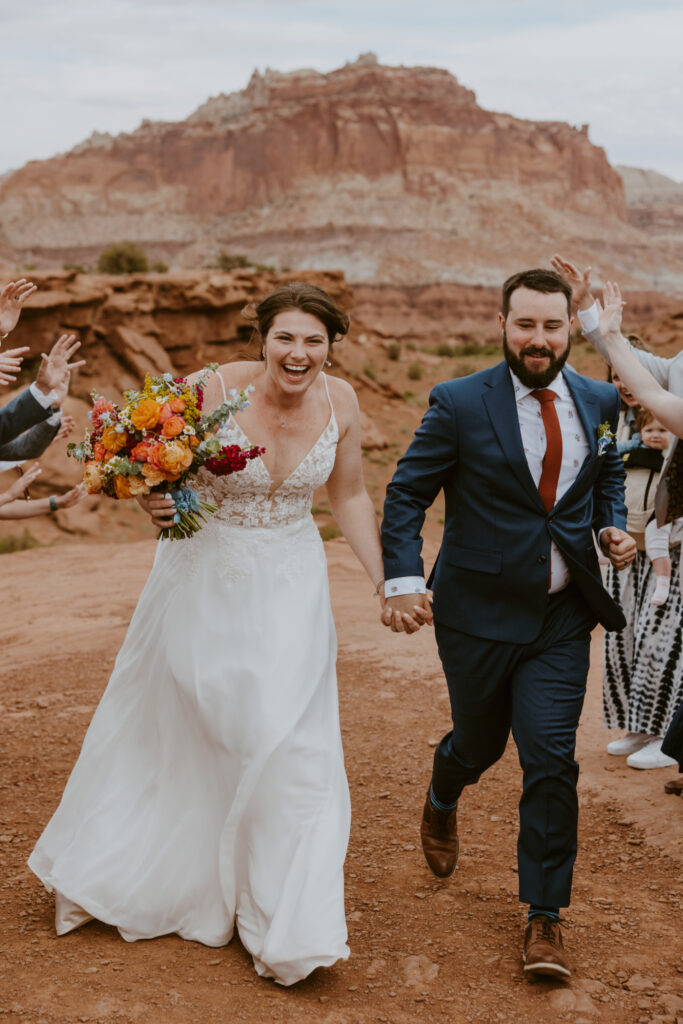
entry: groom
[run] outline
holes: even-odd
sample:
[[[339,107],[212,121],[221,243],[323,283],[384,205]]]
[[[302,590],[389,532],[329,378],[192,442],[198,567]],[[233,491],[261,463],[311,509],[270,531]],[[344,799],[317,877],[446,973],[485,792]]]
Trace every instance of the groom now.
[[[524,942],[525,972],[570,976],[559,925],[559,908],[569,905],[577,832],[575,739],[586,687],[591,631],[599,620],[607,630],[621,630],[626,621],[602,584],[594,538],[618,570],[626,567],[635,556],[635,544],[625,532],[624,468],[613,441],[619,412],[619,395],[611,384],[590,380],[565,367],[570,347],[570,286],[556,273],[536,268],[513,275],[503,285],[500,323],[505,360],[488,370],[436,385],[430,397],[430,406],[387,491],[383,528],[386,603],[382,621],[396,631],[412,632],[433,618],[424,582],[420,534],[426,511],[443,488],[446,508],[442,547],[431,577],[436,638],[449,689],[453,726],[437,747],[421,827],[422,846],[429,868],[441,879],[453,874],[458,858],[457,805],[462,791],[502,756],[511,729],[523,769],[518,855],[520,900],[530,906]]]

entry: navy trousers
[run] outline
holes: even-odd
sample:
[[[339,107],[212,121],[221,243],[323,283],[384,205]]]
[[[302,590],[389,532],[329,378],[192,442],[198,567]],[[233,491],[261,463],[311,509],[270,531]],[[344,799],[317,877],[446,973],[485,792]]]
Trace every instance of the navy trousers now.
[[[590,634],[597,621],[572,583],[560,593],[550,596],[540,635],[530,644],[513,644],[477,638],[435,623],[436,638],[450,693],[453,728],[436,747],[432,781],[435,798],[446,804],[455,802],[465,786],[475,783],[483,772],[503,755],[511,729],[523,771],[523,788],[519,808],[520,822],[518,842],[519,897],[522,902],[544,906],[568,906],[577,844],[578,804],[576,789],[579,768],[574,756],[576,733],[583,704],[589,664]]]

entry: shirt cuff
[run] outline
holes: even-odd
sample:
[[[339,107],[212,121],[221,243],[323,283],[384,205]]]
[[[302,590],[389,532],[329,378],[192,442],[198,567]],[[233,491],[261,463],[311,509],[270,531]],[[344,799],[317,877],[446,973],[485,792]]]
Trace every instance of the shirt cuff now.
[[[423,577],[413,576],[406,576],[385,581],[385,598],[388,598],[410,594],[426,594],[426,585]]]
[[[592,306],[584,310],[578,309],[578,316],[582,329],[585,334],[592,332],[599,327],[599,315],[597,303],[594,303]]]
[[[51,426],[59,426],[61,423],[61,411],[51,413],[53,414],[47,418],[46,423]]]
[[[29,389],[36,401],[44,408],[48,408],[57,402],[57,393],[53,390],[46,395],[40,390],[35,382],[30,385]]]

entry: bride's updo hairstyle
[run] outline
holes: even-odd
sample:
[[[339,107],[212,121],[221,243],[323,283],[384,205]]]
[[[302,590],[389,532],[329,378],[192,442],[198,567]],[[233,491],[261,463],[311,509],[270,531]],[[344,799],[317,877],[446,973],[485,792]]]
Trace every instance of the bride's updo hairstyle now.
[[[252,323],[261,345],[261,359],[264,358],[263,345],[267,334],[276,316],[281,312],[298,309],[317,318],[325,326],[330,346],[349,332],[349,316],[337,307],[330,295],[318,286],[304,282],[293,282],[277,289],[254,306],[249,306],[242,313]]]

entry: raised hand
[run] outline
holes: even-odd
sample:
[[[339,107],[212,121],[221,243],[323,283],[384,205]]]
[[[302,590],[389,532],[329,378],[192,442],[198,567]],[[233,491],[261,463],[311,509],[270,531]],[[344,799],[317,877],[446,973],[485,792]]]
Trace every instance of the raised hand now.
[[[38,463],[34,463],[31,467],[24,471],[22,475],[15,481],[1,494],[2,504],[21,498],[35,480],[40,476],[42,471]]]
[[[75,419],[69,415],[64,415],[61,420],[61,424],[55,436],[55,440],[65,439],[70,435],[76,426]]]
[[[591,293],[591,267],[585,268],[583,272],[556,253],[551,259],[551,264],[554,270],[567,281],[572,290],[572,299],[576,307],[580,309],[586,309],[593,305],[593,297]]]
[[[85,360],[72,363],[68,362],[81,345],[74,334],[63,334],[57,341],[48,355],[41,353],[42,360],[35,382],[39,389],[46,395],[55,390],[59,396],[65,397],[68,388],[71,371],[85,364]]]
[[[12,382],[16,381],[16,375],[20,370],[24,355],[30,351],[28,347],[12,349],[0,354],[0,385],[6,385]]]
[[[10,282],[0,291],[0,335],[5,335],[13,330],[17,323],[26,300],[37,290],[37,286],[23,278],[16,281]]]
[[[55,500],[58,508],[63,509],[71,507],[81,500],[87,493],[87,491],[84,483],[82,483],[61,495],[57,496]]]
[[[607,282],[603,288],[603,301],[602,306],[598,301],[600,332],[604,339],[611,335],[621,336],[621,323],[624,304],[618,283]]]

